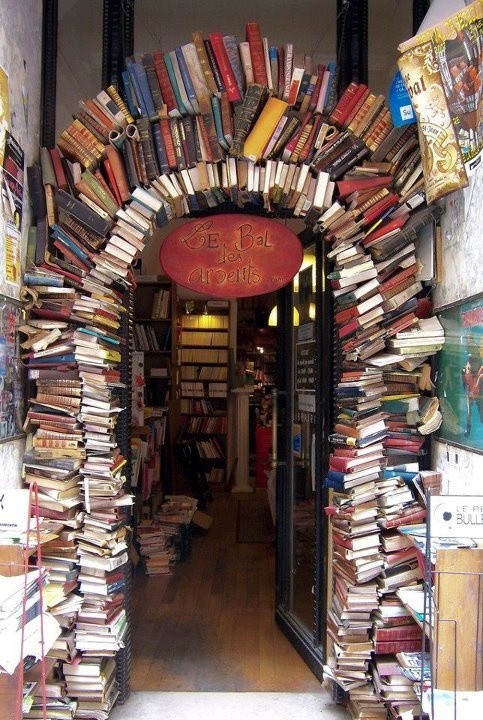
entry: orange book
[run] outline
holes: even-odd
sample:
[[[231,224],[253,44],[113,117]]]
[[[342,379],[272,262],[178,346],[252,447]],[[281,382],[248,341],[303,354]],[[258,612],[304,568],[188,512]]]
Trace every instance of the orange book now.
[[[117,149],[111,145],[107,145],[105,149],[107,159],[114,175],[116,184],[118,189],[121,200],[125,202],[129,199],[130,193],[129,185],[123,159]]]

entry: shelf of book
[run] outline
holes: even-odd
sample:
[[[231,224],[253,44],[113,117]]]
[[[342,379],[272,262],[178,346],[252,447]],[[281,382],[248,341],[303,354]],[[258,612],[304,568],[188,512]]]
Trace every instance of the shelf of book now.
[[[178,393],[180,404],[181,426],[179,440],[183,445],[182,452],[184,463],[198,468],[208,484],[224,485],[226,481],[227,433],[230,326],[229,303],[224,303],[209,312],[207,306],[200,308],[200,312],[186,313],[186,304],[180,305],[177,324]]]

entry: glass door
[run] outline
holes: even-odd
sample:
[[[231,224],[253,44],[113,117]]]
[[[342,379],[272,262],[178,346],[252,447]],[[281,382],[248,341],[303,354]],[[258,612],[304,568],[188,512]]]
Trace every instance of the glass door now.
[[[325,560],[324,521],[322,514],[321,480],[323,476],[325,411],[324,385],[320,380],[330,353],[324,333],[323,313],[322,260],[320,243],[316,246],[313,241],[304,248],[304,258],[300,271],[290,286],[280,291],[278,305],[278,373],[279,383],[276,393],[277,418],[273,422],[277,432],[276,444],[277,450],[277,621],[315,674],[321,678],[325,651]]]

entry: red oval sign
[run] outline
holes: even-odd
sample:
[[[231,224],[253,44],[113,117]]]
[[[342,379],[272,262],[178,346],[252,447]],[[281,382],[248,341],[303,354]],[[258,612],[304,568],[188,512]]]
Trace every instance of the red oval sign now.
[[[165,238],[160,253],[160,261],[165,272],[174,281],[184,287],[206,295],[223,298],[249,297],[273,292],[290,282],[299,269],[302,261],[303,251],[298,236],[277,220],[255,216],[236,214],[221,214],[192,220],[177,228]]]

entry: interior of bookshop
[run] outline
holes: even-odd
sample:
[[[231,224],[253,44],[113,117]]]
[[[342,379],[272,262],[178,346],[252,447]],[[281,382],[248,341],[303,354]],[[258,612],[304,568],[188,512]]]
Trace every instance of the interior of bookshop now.
[[[460,720],[481,717],[483,682],[483,258],[483,0],[269,0],[263,2],[156,0],[2,0],[0,15],[0,720],[182,720],[189,717],[276,720]]]

